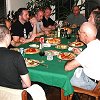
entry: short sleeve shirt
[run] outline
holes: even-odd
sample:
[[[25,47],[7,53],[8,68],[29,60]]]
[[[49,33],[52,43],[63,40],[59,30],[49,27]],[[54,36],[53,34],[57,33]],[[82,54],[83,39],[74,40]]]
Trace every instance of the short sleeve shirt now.
[[[47,18],[43,17],[42,22],[43,22],[43,26],[46,27],[51,26],[49,25],[53,26],[55,23],[51,18],[45,19]]]
[[[37,22],[37,31],[38,33],[42,31],[42,29],[41,29],[43,26],[43,22],[41,21],[39,22]]]
[[[84,73],[89,77],[93,79],[100,80],[100,69],[99,71],[100,67],[100,56],[99,58],[100,52],[100,41],[96,39],[97,40],[94,40],[91,42],[87,44],[87,48],[82,51],[75,59],[80,63],[83,68]]]
[[[33,29],[30,23],[31,22],[26,22],[24,25],[18,20],[11,25],[11,30],[12,36],[15,36],[24,37],[24,35],[25,33],[27,37],[25,38],[28,38],[29,31],[30,33]]]
[[[74,16],[74,14],[70,14],[67,18],[67,20],[72,26],[74,24],[81,25],[85,22],[87,21],[83,15],[81,14],[77,15],[79,16]]]
[[[28,71],[25,64],[24,60],[20,53],[19,53],[15,51],[9,50],[10,49],[0,47],[0,86],[9,87],[9,88],[22,89],[22,85],[20,75],[24,75],[28,73]]]

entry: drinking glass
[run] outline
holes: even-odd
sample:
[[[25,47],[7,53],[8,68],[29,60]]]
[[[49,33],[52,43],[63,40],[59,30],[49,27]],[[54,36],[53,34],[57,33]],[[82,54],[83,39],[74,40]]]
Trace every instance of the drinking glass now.
[[[63,39],[64,37],[64,29],[62,29],[60,30],[61,36]]]

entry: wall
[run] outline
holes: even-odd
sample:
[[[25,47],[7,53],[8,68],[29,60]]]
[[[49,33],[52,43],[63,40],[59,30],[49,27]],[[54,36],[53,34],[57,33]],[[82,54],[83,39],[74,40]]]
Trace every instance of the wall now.
[[[17,11],[18,9],[18,8],[22,7],[26,7],[26,3],[31,0],[6,0],[6,10],[8,15],[8,12],[14,10],[12,11]],[[50,17],[53,18],[51,19],[55,20],[55,15],[54,15]],[[54,9],[54,7],[51,8]]]
[[[7,14],[9,10],[10,11],[14,10],[14,11],[18,10],[18,8],[22,7],[26,7],[26,3],[30,0],[6,0],[6,8]]]

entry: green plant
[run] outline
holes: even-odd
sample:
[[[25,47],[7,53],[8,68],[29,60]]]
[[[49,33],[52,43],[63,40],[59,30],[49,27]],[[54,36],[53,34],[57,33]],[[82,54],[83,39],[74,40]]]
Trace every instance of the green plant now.
[[[50,7],[55,5],[55,0],[30,0],[27,4],[27,9],[31,12],[29,13],[34,14],[37,10],[41,8],[44,9],[49,6],[50,6]]]

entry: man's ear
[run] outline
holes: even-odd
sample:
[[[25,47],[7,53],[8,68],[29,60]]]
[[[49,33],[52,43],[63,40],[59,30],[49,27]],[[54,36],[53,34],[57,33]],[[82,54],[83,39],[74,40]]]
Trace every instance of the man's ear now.
[[[19,15],[19,18],[21,18],[21,15]]]

